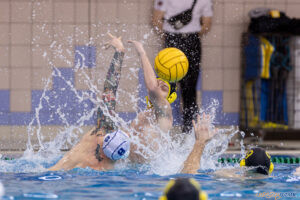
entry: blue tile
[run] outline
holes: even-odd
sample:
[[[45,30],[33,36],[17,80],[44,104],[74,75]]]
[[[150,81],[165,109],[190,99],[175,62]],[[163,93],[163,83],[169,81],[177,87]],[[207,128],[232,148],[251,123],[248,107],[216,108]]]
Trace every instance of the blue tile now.
[[[239,125],[239,113],[224,113],[225,115],[223,122],[223,125],[229,125],[227,126],[231,125],[235,125],[235,126]]]
[[[177,99],[171,104],[173,117],[173,125],[178,126],[176,125],[181,125],[183,123],[183,119],[182,114],[180,110],[180,102],[181,96],[179,91],[177,91]]]
[[[139,93],[138,92],[139,96],[138,103],[138,107],[140,110],[144,110],[145,109],[147,105],[146,104],[145,97],[148,95],[146,86],[145,85],[144,80],[144,76],[143,69],[141,68],[138,73],[139,83],[138,87]]]
[[[71,125],[77,125],[82,122],[80,120],[83,115],[87,115],[94,108],[94,104],[88,99],[81,102],[76,95],[82,96],[83,92],[90,92],[88,91],[84,91],[76,90],[77,94],[73,91],[74,75],[73,69],[67,68],[58,68],[58,72],[55,74],[62,74],[59,76],[55,76],[53,80],[54,80],[53,90],[45,92],[45,98],[43,98],[41,102],[42,108],[40,109],[39,118],[41,125],[66,125],[66,121]],[[36,90],[32,92],[32,107],[34,111],[39,105],[41,96],[43,95],[43,91]],[[92,119],[87,119],[84,121],[84,125],[91,125],[96,124],[95,114],[94,113]],[[70,85],[66,84],[68,80]]]
[[[11,111],[10,110],[10,91],[8,90],[0,90],[0,111],[7,112]]]
[[[238,125],[239,123],[239,113],[224,113],[223,110],[223,91],[202,91],[202,108],[208,113],[214,109],[215,109],[215,118],[214,123],[217,125],[228,125],[226,126],[233,125]],[[214,103],[212,102],[216,102],[219,104],[215,106],[213,106]]]
[[[120,112],[118,113],[119,117],[121,117],[125,122],[129,122],[135,119],[137,115],[135,112]]]
[[[97,124],[96,121],[96,111],[93,115],[93,117],[84,121],[84,125],[95,126]]]
[[[78,112],[88,112],[90,111],[98,105],[94,105],[94,104],[90,99],[86,99],[81,102],[79,102],[78,98],[76,98],[76,102],[75,107],[74,109]],[[78,91],[78,93],[81,97],[83,94],[83,92],[87,92],[85,91]],[[91,95],[94,100],[96,97],[96,95],[92,95],[94,94]]]
[[[69,125],[79,125],[79,119],[91,112],[95,106],[90,99],[80,102],[72,89],[74,86],[74,72],[72,68],[57,68],[61,76],[53,76],[53,90],[47,91],[45,93],[46,98],[42,99],[41,104],[42,107],[39,112],[40,125],[67,125],[62,118],[57,112],[59,107]],[[28,125],[35,113],[35,109],[39,106],[41,97],[43,94],[43,90],[32,90],[32,112],[24,113],[10,113],[9,97],[11,93],[7,90],[0,90],[0,97],[1,101],[0,110],[0,125]],[[208,109],[211,104],[213,98],[220,103],[216,108],[216,124],[223,125],[238,125],[239,115],[238,113],[223,113],[222,109],[223,101],[223,91],[202,91],[202,105],[204,109]],[[138,106],[140,111],[145,110],[146,106],[144,97],[148,94],[146,88],[144,81],[144,76],[141,68],[138,75],[139,77],[139,87],[138,85],[139,95]],[[174,125],[180,125],[182,122],[182,116],[180,110],[180,94],[178,93],[178,98],[172,105]],[[125,121],[129,122],[136,117],[136,112],[121,112],[117,114]],[[89,119],[85,119],[83,123],[85,125],[96,125],[96,113],[93,113],[93,116]],[[77,90],[78,95],[81,96],[85,92],[90,92],[87,90]],[[199,91],[201,88],[201,78],[199,77],[197,88]],[[69,82],[71,86],[67,85],[65,81]],[[37,121],[33,123],[36,125]]]
[[[74,63],[75,67],[80,67],[78,68],[85,67],[91,68],[96,66],[96,47],[94,46],[76,46],[75,49],[75,61]]]
[[[10,117],[10,113],[4,112],[0,112],[0,125],[11,125]]]
[[[74,87],[74,73],[73,68],[58,68],[54,69],[54,74],[53,78],[53,90],[55,90],[58,92],[62,92],[66,89],[70,89],[70,87]],[[69,83],[69,84],[67,83],[68,81]]]
[[[33,90],[32,93],[32,112],[35,112],[35,109],[39,107],[40,101],[41,100],[41,107],[40,112],[54,112],[57,110],[58,102],[60,101],[59,98],[65,98],[60,96],[54,91],[46,91],[43,99],[40,99],[42,97],[43,91],[35,90]]]
[[[41,125],[64,125],[63,121],[62,121],[57,113],[53,112],[46,112],[41,111],[40,113],[39,111],[39,121]]]
[[[218,111],[222,111],[223,99],[223,91],[202,91],[202,108],[205,110],[211,108],[215,108],[217,112]],[[217,102],[219,104],[216,106],[212,106],[214,102]]]
[[[31,121],[33,118],[33,116],[31,112],[12,112],[11,114],[10,112],[11,118],[11,124],[13,125],[17,125],[21,126],[24,125],[28,125]]]

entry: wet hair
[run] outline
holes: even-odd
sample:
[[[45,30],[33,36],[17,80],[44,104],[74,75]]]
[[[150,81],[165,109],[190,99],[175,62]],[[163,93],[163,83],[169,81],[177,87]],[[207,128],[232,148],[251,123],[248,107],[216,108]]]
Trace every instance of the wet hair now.
[[[248,153],[246,156],[245,161],[245,165],[249,167],[255,167],[254,170],[256,172],[261,174],[268,175],[271,163],[270,157],[269,157],[264,149],[260,148],[252,148]]]
[[[176,83],[169,83],[170,85],[170,91],[168,95],[169,96],[174,92],[178,91],[177,90],[177,88]]]
[[[170,188],[166,195],[167,199],[170,200],[199,200],[199,190],[192,184],[188,178],[180,178],[176,180],[174,185]]]

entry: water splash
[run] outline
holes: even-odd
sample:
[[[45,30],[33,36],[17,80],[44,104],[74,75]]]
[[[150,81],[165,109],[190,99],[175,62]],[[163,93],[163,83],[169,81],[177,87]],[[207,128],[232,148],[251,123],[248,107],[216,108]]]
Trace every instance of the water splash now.
[[[224,154],[228,147],[228,145],[233,136],[239,132],[239,130],[235,130],[233,127],[229,129],[223,129],[219,130],[216,134],[207,144],[203,152],[203,155],[201,161],[201,169],[205,170],[210,169],[216,169],[219,163],[218,162],[219,157]]]
[[[3,185],[0,181],[0,199],[4,196],[5,192],[5,190]]]
[[[117,126],[121,127],[127,132],[131,134],[132,142],[138,147],[136,153],[145,159],[148,163],[142,167],[150,168],[149,173],[165,175],[180,172],[184,161],[192,149],[194,142],[194,135],[192,134],[185,136],[180,135],[174,138],[171,133],[165,133],[160,130],[153,124],[148,127],[158,134],[154,138],[147,138],[141,143],[138,133],[129,126],[130,125],[117,115],[111,116],[108,111],[101,98],[102,88],[98,86],[103,83],[103,71],[99,72],[90,69],[84,65],[89,58],[76,49],[75,52],[78,56],[76,64],[72,69],[74,73],[80,73],[80,78],[88,89],[87,91],[78,91],[71,81],[65,78],[60,68],[56,67],[55,60],[59,60],[67,66],[72,66],[73,60],[73,44],[76,40],[74,35],[68,35],[59,25],[55,34],[51,35],[46,23],[36,26],[48,39],[54,37],[54,39],[46,50],[39,44],[40,36],[33,37],[31,42],[33,46],[32,50],[38,52],[48,65],[47,66],[52,72],[50,76],[44,80],[44,89],[41,94],[38,105],[34,109],[34,115],[27,128],[28,138],[25,152],[21,158],[12,163],[4,161],[0,161],[2,165],[1,170],[11,170],[24,172],[45,170],[43,166],[47,166],[55,161],[62,154],[61,150],[68,149],[76,144],[79,140],[84,131],[83,127],[86,121],[92,120],[98,107],[102,109],[105,115],[110,116]],[[94,107],[82,109],[84,110],[76,120],[71,122],[69,116],[73,114],[68,112],[64,109],[70,105],[52,103],[51,98],[58,101],[59,95],[54,93],[50,95],[52,79],[59,79],[65,87],[59,88],[60,92],[68,91],[75,97],[74,101],[79,104],[89,100]],[[221,131],[207,146],[203,156],[210,156],[212,160],[216,160],[228,148],[228,141],[238,132],[231,129]],[[62,124],[53,140],[47,141],[47,136],[43,131],[42,120],[45,110],[50,112],[48,117],[50,121],[56,117]],[[138,106],[138,101],[145,101],[140,99],[124,90],[118,89],[117,96],[123,96],[134,105],[134,109],[137,115],[141,110]],[[123,69],[129,69],[127,74],[123,73],[121,78],[125,76],[129,79],[138,78],[138,62],[133,62],[129,64],[124,63]],[[154,43],[161,44],[160,38],[155,38],[155,30],[152,28],[143,34],[141,42],[147,45]],[[98,23],[90,25],[96,30],[100,28],[107,27],[107,31],[120,36],[118,29],[114,29],[115,25]],[[210,113],[214,121],[219,102],[216,100],[212,100],[210,105],[201,112]],[[102,33],[89,38],[85,46],[99,45],[97,41],[106,35]],[[48,6],[42,2],[38,2],[32,11],[32,17],[34,20],[41,6]],[[110,62],[110,58],[100,51],[97,56],[103,63]],[[134,53],[134,56],[125,55],[125,59],[131,59],[137,56],[134,51],[129,47],[128,54]],[[128,28],[125,24],[120,24],[121,29],[121,33],[126,33]],[[149,147],[148,143],[151,143],[156,149]],[[77,34],[84,34],[79,31],[75,26]],[[65,41],[61,41],[60,36],[64,36]],[[35,137],[38,143],[33,143]],[[213,128],[213,124],[211,124],[211,129]],[[230,134],[224,132],[231,132]]]

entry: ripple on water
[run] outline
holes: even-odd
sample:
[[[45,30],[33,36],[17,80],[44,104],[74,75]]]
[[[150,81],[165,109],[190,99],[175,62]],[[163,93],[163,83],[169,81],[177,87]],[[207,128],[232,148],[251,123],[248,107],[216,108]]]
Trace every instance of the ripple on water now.
[[[55,175],[51,175],[47,176],[37,177],[39,178],[37,179],[49,181],[54,180],[58,180],[62,179],[62,177]]]
[[[53,199],[57,199],[58,197],[58,195],[49,193],[24,193],[23,196],[29,198],[40,198]]]

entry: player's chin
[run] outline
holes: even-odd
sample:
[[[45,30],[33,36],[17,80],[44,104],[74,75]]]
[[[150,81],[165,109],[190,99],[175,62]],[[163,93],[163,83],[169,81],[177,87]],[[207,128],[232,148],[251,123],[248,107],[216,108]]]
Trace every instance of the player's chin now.
[[[163,92],[163,97],[166,98],[168,97],[168,92],[164,91]]]

